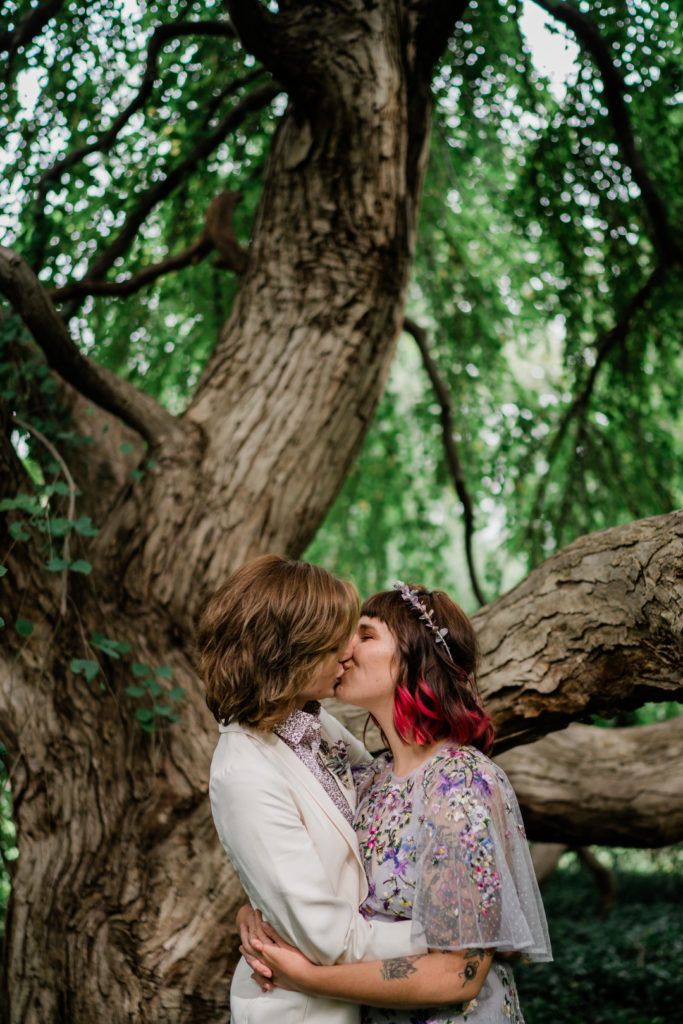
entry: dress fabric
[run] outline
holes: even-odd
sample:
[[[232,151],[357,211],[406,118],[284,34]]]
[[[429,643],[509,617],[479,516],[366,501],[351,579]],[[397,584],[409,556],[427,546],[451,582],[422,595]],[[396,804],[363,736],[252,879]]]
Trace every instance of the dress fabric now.
[[[405,778],[394,777],[390,755],[381,755],[372,765],[354,770],[358,799],[355,824],[370,891],[360,913],[372,920],[412,919],[412,938],[432,949],[450,950],[480,948],[521,952],[527,960],[540,961],[552,959],[546,923],[516,797],[504,771],[477,749],[447,742],[428,760]],[[494,960],[478,997],[470,1002],[417,1010],[390,1010],[362,1007],[362,1024],[524,1024],[510,964]]]

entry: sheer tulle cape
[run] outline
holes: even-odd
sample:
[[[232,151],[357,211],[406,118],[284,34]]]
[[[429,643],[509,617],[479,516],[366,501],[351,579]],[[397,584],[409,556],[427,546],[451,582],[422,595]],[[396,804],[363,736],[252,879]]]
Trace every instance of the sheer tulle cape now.
[[[417,849],[417,880],[413,911],[413,939],[435,949],[494,948],[500,951],[518,951],[529,961],[548,961],[552,956],[544,912],[515,793],[501,768],[472,747],[445,746],[443,756],[433,759],[414,791],[413,819]]]

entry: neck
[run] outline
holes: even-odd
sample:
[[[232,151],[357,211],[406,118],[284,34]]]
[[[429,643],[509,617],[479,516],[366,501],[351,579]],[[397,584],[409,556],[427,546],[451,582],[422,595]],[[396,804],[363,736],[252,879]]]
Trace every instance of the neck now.
[[[392,753],[394,773],[398,776],[407,775],[428,760],[443,743],[441,739],[421,746],[415,742],[405,742],[399,735],[394,724],[393,714],[385,720],[378,717],[379,725],[387,739]]]

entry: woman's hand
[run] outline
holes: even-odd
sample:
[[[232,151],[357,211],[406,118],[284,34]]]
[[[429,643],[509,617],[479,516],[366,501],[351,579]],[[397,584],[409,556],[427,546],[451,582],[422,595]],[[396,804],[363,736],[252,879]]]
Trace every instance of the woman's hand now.
[[[276,931],[264,920],[260,911],[253,909],[249,904],[241,906],[237,915],[237,923],[240,934],[241,943],[239,949],[254,973],[264,978],[271,978],[270,968],[259,959],[258,953],[253,944],[255,940],[262,942],[278,941],[279,937]]]
[[[291,991],[307,992],[307,985],[311,982],[316,966],[307,957],[294,947],[277,937],[276,941],[268,941],[264,942],[257,938],[253,938],[253,945],[260,959],[270,970],[271,984],[267,987],[262,986],[263,991],[268,991],[273,985]]]

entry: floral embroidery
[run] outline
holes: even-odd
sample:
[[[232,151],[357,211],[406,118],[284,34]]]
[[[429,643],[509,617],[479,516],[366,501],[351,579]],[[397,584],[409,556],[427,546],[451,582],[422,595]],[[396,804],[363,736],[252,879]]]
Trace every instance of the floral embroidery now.
[[[496,805],[504,817],[504,831],[514,832],[519,828],[513,804],[505,799],[507,782],[495,765],[473,748],[445,744],[425,765],[402,780],[393,777],[390,757],[382,754],[371,767],[354,773],[358,799],[355,827],[368,880],[368,893],[360,912],[368,919],[412,919],[419,887],[422,882],[422,910],[433,915],[439,935],[457,936],[459,921],[465,934],[483,934],[494,925],[499,908],[501,884],[492,832],[492,793],[504,792]],[[509,967],[495,961],[481,994],[469,1003],[401,1011],[362,1007],[363,1024],[474,1024],[478,1021],[524,1024]],[[414,815],[415,806],[422,810]]]
[[[350,770],[350,764],[347,747],[342,739],[331,746],[322,737],[318,753],[318,757],[323,764],[338,780],[341,784],[348,788],[352,788],[353,782]]]

